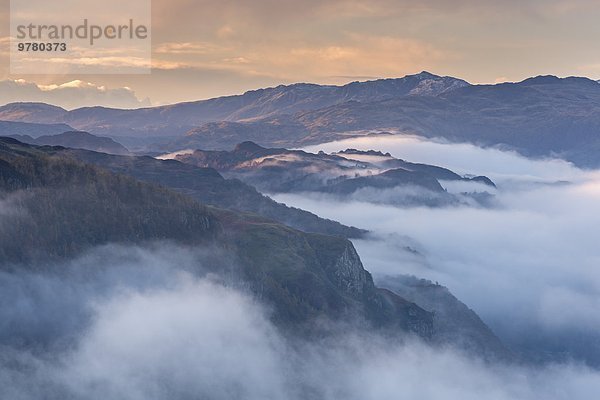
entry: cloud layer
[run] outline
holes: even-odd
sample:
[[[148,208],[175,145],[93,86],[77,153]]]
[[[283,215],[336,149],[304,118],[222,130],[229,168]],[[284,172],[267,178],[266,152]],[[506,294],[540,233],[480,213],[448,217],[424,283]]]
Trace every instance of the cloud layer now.
[[[534,161],[492,149],[485,150],[468,145],[454,145],[426,142],[404,138],[371,141],[361,140],[318,146],[327,150],[338,150],[348,147],[383,150],[412,161],[435,162],[458,170],[489,174],[498,184],[494,207],[402,208],[380,205],[353,200],[341,204],[324,199],[285,195],[277,196],[277,200],[315,212],[322,216],[371,230],[375,233],[375,239],[355,242],[367,269],[380,276],[407,273],[437,281],[447,286],[463,301],[471,307],[509,344],[521,351],[541,354],[547,352],[548,358],[575,357],[600,365],[600,319],[595,311],[600,305],[600,251],[597,246],[598,228],[600,224],[600,173],[577,170],[569,164],[557,160]],[[417,255],[403,250],[407,246],[418,251]]]
[[[248,294],[203,272],[207,254],[180,248],[156,246],[150,249],[111,247],[101,248],[54,272],[4,272],[0,275],[1,301],[2,332],[37,332],[49,339],[40,348],[0,338],[0,384],[6,398],[30,400],[39,398],[134,399],[242,398],[249,399],[370,399],[393,398],[450,399],[538,399],[569,399],[584,398],[600,389],[599,374],[583,367],[559,365],[533,371],[523,367],[485,364],[450,349],[437,349],[413,340],[395,342],[364,332],[347,330],[339,336],[311,341],[291,340],[280,333],[269,321],[268,311]]]
[[[88,106],[100,106],[122,108],[137,108],[150,105],[149,99],[139,100],[131,89],[127,87],[110,89],[104,86],[99,86],[93,83],[76,80],[60,84],[40,85],[22,80],[2,80],[0,84],[0,105],[15,102],[43,102],[69,109]]]
[[[496,181],[506,184],[511,180],[519,182],[534,181],[551,181],[581,179],[583,175],[581,171],[568,162],[556,159],[534,160],[523,157],[514,152],[495,148],[483,149],[469,143],[461,144],[451,143],[443,139],[435,140],[426,140],[422,138],[406,135],[386,136],[359,138],[311,146],[307,147],[307,151],[316,152],[320,150],[332,152],[348,148],[356,148],[360,150],[381,149],[389,152],[396,157],[411,161],[443,166],[461,174],[470,174],[485,175]]]

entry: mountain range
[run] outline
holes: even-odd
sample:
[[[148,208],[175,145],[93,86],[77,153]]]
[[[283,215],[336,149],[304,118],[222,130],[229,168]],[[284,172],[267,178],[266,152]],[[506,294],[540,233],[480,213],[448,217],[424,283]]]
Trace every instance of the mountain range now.
[[[292,114],[309,110],[315,110],[350,101],[370,102],[408,95],[436,95],[469,84],[463,80],[447,77],[440,77],[425,72],[402,78],[350,83],[343,86],[328,86],[300,83],[250,91],[243,94],[193,102],[180,103],[172,105],[131,110],[123,110],[100,107],[88,107],[68,111],[62,108],[41,103],[13,103],[0,108],[0,120],[27,122],[52,123],[58,120],[75,128],[98,134],[102,131],[118,136],[137,133],[149,135],[153,132],[174,136],[207,122],[222,121],[245,121],[283,114]]]
[[[540,76],[519,82],[490,85],[472,85],[459,79],[423,72],[402,78],[355,82],[342,86],[295,84],[251,91],[239,95],[171,105],[130,110],[89,107],[68,111],[58,107],[39,103],[14,103],[0,107],[0,120],[38,125],[22,125],[13,134],[29,134],[24,131],[40,130],[39,124],[48,124],[45,134],[57,133],[57,123],[67,130],[83,130],[93,134],[112,137],[132,150],[143,151],[175,151],[188,148],[210,150],[229,150],[242,141],[251,140],[265,147],[298,147],[350,137],[382,133],[418,135],[429,138],[438,137],[457,142],[467,142],[485,146],[502,146],[532,157],[560,157],[583,167],[600,166],[600,140],[597,134],[600,127],[600,83],[586,78]]]

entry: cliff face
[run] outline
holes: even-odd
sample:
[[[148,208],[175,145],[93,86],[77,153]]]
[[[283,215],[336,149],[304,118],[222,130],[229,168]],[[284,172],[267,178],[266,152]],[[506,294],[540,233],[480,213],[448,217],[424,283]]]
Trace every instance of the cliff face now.
[[[328,270],[329,275],[333,278],[337,286],[341,289],[352,295],[363,295],[368,281],[371,285],[373,282],[367,279],[367,274],[363,267],[362,263],[354,247],[350,244],[348,244],[332,268]]]
[[[365,270],[358,254],[350,241],[329,239],[322,237],[313,237],[310,242],[317,252],[320,264],[324,269],[329,279],[346,295],[358,302],[372,324],[381,328],[393,330],[398,328],[417,335],[425,339],[430,339],[434,336],[433,320],[434,314],[423,309],[417,305],[399,296],[392,291],[376,287],[370,273]]]

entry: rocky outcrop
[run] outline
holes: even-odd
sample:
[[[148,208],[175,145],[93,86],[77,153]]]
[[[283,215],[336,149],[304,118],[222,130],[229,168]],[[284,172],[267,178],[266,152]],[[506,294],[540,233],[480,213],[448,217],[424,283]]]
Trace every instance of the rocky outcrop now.
[[[364,267],[351,241],[330,239],[320,237],[310,241],[312,247],[316,250],[321,265],[324,269],[329,279],[344,294],[359,302],[372,323],[379,327],[393,331],[399,328],[403,331],[412,333],[424,339],[430,339],[435,335],[433,318],[434,314],[425,310],[418,305],[407,300],[390,290],[378,288],[374,284],[371,274]]]
[[[336,284],[339,288],[354,296],[362,295],[368,282],[367,272],[364,269],[358,254],[352,244],[348,243],[344,250],[334,265],[330,273]]]

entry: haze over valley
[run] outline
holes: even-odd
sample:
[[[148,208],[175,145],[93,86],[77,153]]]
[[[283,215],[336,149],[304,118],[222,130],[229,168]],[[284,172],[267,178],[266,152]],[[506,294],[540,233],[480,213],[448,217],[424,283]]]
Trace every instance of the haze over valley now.
[[[43,103],[11,103],[0,108],[0,386],[9,399],[143,399],[240,398],[255,399],[352,399],[411,398],[578,399],[600,390],[600,278],[597,239],[600,187],[597,108],[600,104],[600,83],[584,78],[537,77],[517,83],[472,85],[463,80],[424,72],[402,78],[359,82],[341,86],[301,84],[254,90],[241,95],[159,107],[127,109],[96,107],[69,110]]]

